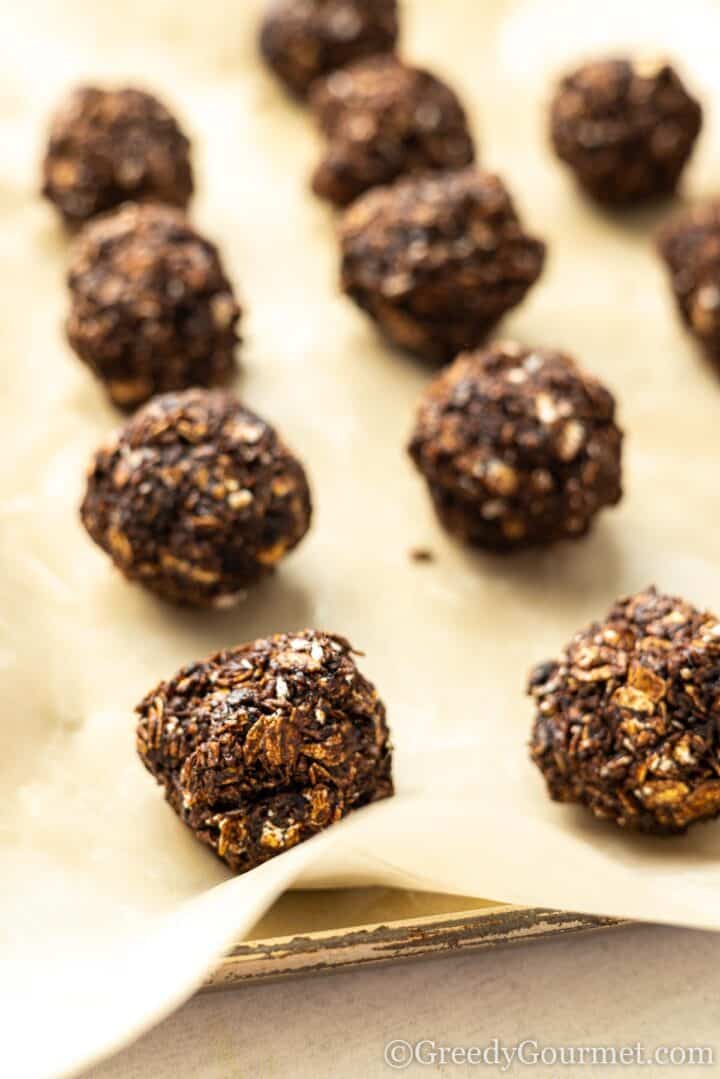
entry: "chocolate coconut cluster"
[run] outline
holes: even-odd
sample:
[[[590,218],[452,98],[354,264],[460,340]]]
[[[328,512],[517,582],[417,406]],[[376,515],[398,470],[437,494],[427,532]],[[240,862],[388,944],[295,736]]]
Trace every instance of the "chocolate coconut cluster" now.
[[[355,809],[393,794],[392,759],[384,706],[372,684],[358,671],[350,644],[344,638],[312,629],[295,634],[279,634],[220,652],[206,660],[189,665],[151,691],[138,707],[137,749],[144,764],[163,788],[168,802],[198,838],[212,848],[236,872],[245,872],[320,832]]]
[[[682,319],[712,361],[720,364],[720,200],[712,200],[698,205],[680,213],[661,230],[659,237],[659,250],[667,268],[673,293]]]
[[[685,831],[691,824],[720,814],[720,737],[718,733],[718,673],[720,669],[720,621],[714,616],[682,600],[651,589],[617,601],[604,619],[575,634],[560,658],[538,665],[530,676],[529,691],[537,710],[531,741],[531,756],[545,778],[550,794],[556,801],[581,803],[594,814],[628,829],[667,834]]]
[[[95,454],[90,466],[80,516],[91,537],[111,558],[124,575],[163,598],[183,605],[229,607],[242,598],[247,588],[272,571],[282,558],[301,541],[311,522],[311,498],[304,470],[271,426],[224,391],[195,390],[158,396],[137,412],[111,440]]]
[[[313,189],[320,196],[339,206],[345,206],[371,187],[388,183],[403,175],[431,170],[461,168],[473,162],[475,152],[464,109],[453,90],[430,72],[406,65],[394,56],[384,55],[359,61],[334,73],[314,86],[310,101],[318,125],[328,139],[328,149],[313,177]]]
[[[511,342],[498,343],[482,351],[463,354],[428,386],[421,401],[409,452],[425,480],[440,522],[451,534],[465,542],[496,551],[509,551],[583,535],[600,509],[617,503],[621,496],[621,432],[615,422],[615,402],[609,391],[596,379],[580,370],[571,358],[553,350],[524,348]]]
[[[525,230],[506,187],[498,177],[471,167],[461,170],[405,178],[366,193],[345,212],[340,227],[342,287],[394,344],[434,361],[451,361],[461,350],[477,347],[506,312],[519,303],[542,272],[546,245]]]
[[[262,23],[260,34],[260,50],[267,64],[293,94],[304,98],[315,80],[360,58],[393,50],[398,36],[398,12],[396,0],[275,0],[269,7]]]
[[[699,104],[688,92],[674,69],[668,63],[611,59],[588,63],[563,78],[552,102],[550,119],[552,143],[558,156],[570,167],[581,187],[598,202],[610,204],[628,204],[672,193],[690,156],[702,122],[702,111]]]
[[[124,202],[150,200],[185,208],[194,192],[189,141],[168,109],[153,95],[135,88],[108,90],[92,86],[83,86],[71,92],[61,105],[52,121],[43,168],[43,193],[55,206],[68,226],[77,227],[95,215],[112,209]]]
[[[213,386],[225,383],[235,371],[235,351],[240,310],[215,245],[198,233],[180,210],[158,204],[129,203],[87,225],[79,236],[71,260],[68,276],[71,305],[66,327],[70,344],[103,384],[113,404],[130,410],[157,393],[194,386]]]
[[[692,152],[703,118],[702,109],[685,88],[676,71],[667,64],[625,59],[609,59],[587,64],[562,79],[555,96],[551,111],[551,133],[556,153],[571,169],[583,189],[600,203],[629,204],[673,193]]]

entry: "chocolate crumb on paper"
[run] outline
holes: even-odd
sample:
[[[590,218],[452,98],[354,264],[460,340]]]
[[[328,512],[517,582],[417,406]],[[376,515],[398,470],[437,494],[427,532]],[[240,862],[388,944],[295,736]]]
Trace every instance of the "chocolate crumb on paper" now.
[[[584,535],[599,509],[616,504],[621,496],[621,432],[615,422],[615,402],[609,391],[596,379],[580,370],[571,358],[555,350],[526,348],[511,342],[498,342],[481,351],[463,354],[428,386],[422,397],[408,451],[427,484],[439,520],[448,532],[465,542],[496,551],[508,551]]]
[[[673,193],[690,156],[702,124],[701,106],[688,92],[674,69],[663,60],[606,59],[588,63],[562,78],[551,105],[550,123],[552,143],[559,158],[570,167],[581,187],[595,200],[609,204],[628,204]]]
[[[560,658],[537,666],[530,676],[529,690],[537,709],[530,747],[532,758],[545,777],[551,797],[557,801],[582,803],[598,818],[609,819],[624,828],[667,834],[682,832],[695,822],[720,814],[720,747],[718,724],[720,653],[720,623],[715,616],[653,589],[618,600],[603,621],[596,622],[574,636]]]
[[[339,206],[345,206],[369,188],[395,180],[398,176],[430,170],[460,168],[473,163],[475,152],[464,109],[452,89],[428,71],[407,65],[391,54],[362,60],[333,73],[313,87],[310,103],[318,125],[329,141],[327,152],[315,172],[312,185],[315,193]]]
[[[396,0],[275,0],[269,4],[261,26],[259,44],[261,53],[266,62],[291,93],[304,98],[316,79],[359,58],[394,50],[398,35],[398,8]]]
[[[410,549],[409,554],[412,561],[419,563],[431,563],[435,561],[435,555],[433,551],[426,547],[414,547]]]
[[[357,808],[393,795],[392,758],[385,708],[372,684],[357,670],[351,645],[342,637],[313,629],[293,634],[280,634],[229,649],[186,667],[151,691],[138,707],[137,748],[143,763],[164,789],[167,800],[182,820],[236,872],[245,872],[314,835]]]
[[[544,262],[545,244],[525,232],[507,190],[499,177],[471,168],[399,179],[393,185],[368,190],[345,211],[340,226],[342,288],[374,321],[394,344],[431,360],[450,361],[463,349],[476,347],[506,312],[519,303],[539,276]]]
[[[157,204],[128,203],[88,224],[77,238],[67,276],[71,305],[66,327],[70,345],[103,384],[115,406],[131,410],[156,393],[198,386],[224,385],[236,371],[235,350],[240,309],[215,245],[197,232],[181,211]]]
[[[302,540],[311,522],[311,497],[304,469],[269,424],[243,406],[228,392],[196,389],[157,397],[137,412],[108,444],[97,452],[90,466],[81,516],[87,531],[128,579],[140,583],[163,598],[183,605],[229,607],[243,598],[246,589],[267,574]]]
[[[74,228],[96,215],[114,208],[126,201],[152,200],[183,208],[187,205],[194,190],[189,141],[168,109],[153,95],[134,88],[107,90],[91,86],[84,86],[72,91],[63,101],[51,123],[48,145],[43,164],[43,193],[58,210],[69,227]]]

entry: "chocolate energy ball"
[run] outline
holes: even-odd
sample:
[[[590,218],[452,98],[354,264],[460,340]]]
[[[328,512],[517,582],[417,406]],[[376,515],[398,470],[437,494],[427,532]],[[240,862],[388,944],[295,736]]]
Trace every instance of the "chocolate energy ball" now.
[[[621,433],[614,421],[615,405],[612,395],[596,379],[582,372],[569,357],[557,351],[523,348],[511,342],[494,344],[485,350],[462,355],[428,386],[421,401],[409,452],[428,485],[437,516],[446,530],[464,542],[502,552],[584,535],[600,508],[617,503],[621,496]]]
[[[682,318],[712,360],[720,364],[720,200],[715,200],[695,207],[676,216],[660,233],[658,247],[669,272],[672,287]]]
[[[396,0],[275,0],[269,7],[261,26],[260,49],[265,61],[291,92],[301,97],[305,96],[314,80],[359,58],[394,50],[398,35],[398,10]]]
[[[352,810],[393,794],[391,753],[385,708],[374,687],[357,669],[350,644],[340,636],[307,629],[297,634],[280,634],[230,649],[183,668],[174,678],[152,690],[138,707],[137,749],[144,765],[164,788],[166,798],[182,820],[236,872],[246,872],[328,827]]]
[[[375,188],[361,196],[343,215],[340,230],[342,254],[341,280],[344,291],[375,320],[382,331],[394,343],[431,360],[449,361],[461,350],[477,346],[507,310],[519,303],[542,271],[545,244],[525,233],[506,188],[498,177],[470,168],[401,179],[390,186]]]
[[[53,119],[43,169],[43,193],[57,208],[67,225],[73,227],[128,200],[153,200],[185,208],[193,191],[190,145],[171,113],[152,95],[136,89],[105,90],[94,87],[79,87],[67,97]]]
[[[720,737],[718,733],[718,675],[720,671],[720,623],[715,616],[699,610],[682,600],[650,590],[618,600],[605,619],[575,634],[560,659],[539,665],[530,676],[529,692],[538,708],[531,740],[531,756],[544,775],[552,799],[584,804],[598,817],[611,820],[621,827],[656,833],[682,833],[691,823],[720,814]]]
[[[159,396],[139,410],[91,462],[81,516],[88,533],[124,574],[165,599],[184,605],[229,607],[243,597],[245,589],[273,570],[282,557],[301,541],[311,522],[311,500],[304,469],[268,423],[256,416],[227,392],[196,389]]]
[[[346,205],[370,187],[391,182],[401,175],[427,170],[460,168],[474,161],[474,146],[464,110],[454,92],[443,82],[427,71],[407,66],[391,54],[361,60],[315,84],[311,96],[311,104],[320,128],[329,137],[329,148],[313,177],[313,189],[320,196],[338,205]]]
[[[609,204],[627,204],[673,193],[703,123],[700,104],[688,92],[672,67],[664,63],[651,63],[617,59],[588,63],[562,79],[551,106],[551,137],[557,155],[570,166],[583,189],[598,202]]]
[[[76,242],[67,279],[72,302],[66,326],[69,343],[103,383],[114,405],[131,410],[157,392],[223,384],[235,373],[236,326],[241,312],[215,246],[195,231],[181,211],[161,205],[129,203],[87,225]]]

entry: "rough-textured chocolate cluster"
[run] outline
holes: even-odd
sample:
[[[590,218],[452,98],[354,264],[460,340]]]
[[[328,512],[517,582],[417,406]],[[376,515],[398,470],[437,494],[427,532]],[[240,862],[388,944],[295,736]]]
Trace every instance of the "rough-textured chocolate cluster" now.
[[[373,687],[356,668],[350,644],[344,638],[312,629],[295,634],[280,634],[227,650],[183,669],[170,681],[159,684],[138,707],[137,747],[144,764],[164,788],[167,801],[191,829],[237,872],[247,871],[328,827],[354,809],[392,795],[391,750],[384,706]]]
[[[329,148],[313,177],[313,190],[336,205],[346,205],[369,188],[395,180],[399,176],[426,170],[462,168],[474,161],[474,146],[463,107],[450,87],[429,72],[408,66],[390,54],[361,60],[317,83],[311,93],[311,104],[321,130],[329,137]]]
[[[614,421],[615,405],[612,395],[597,380],[580,371],[569,357],[551,350],[529,350],[509,342],[494,344],[486,350],[462,355],[429,385],[422,399],[408,451],[427,482],[437,515],[446,529],[463,541],[493,550],[506,551],[583,535],[600,508],[617,503],[621,496],[621,433]]]
[[[197,389],[158,396],[137,412],[108,444],[99,450],[91,463],[81,515],[89,534],[126,576],[168,600],[187,605],[226,607],[241,599],[246,588],[271,571],[283,556],[298,544],[308,530],[311,516],[310,494],[304,470],[270,425],[239,404],[230,393]]]
[[[195,231],[181,211],[166,206],[129,203],[85,226],[76,243],[67,278],[72,302],[66,330],[72,347],[100,378],[114,404],[130,410],[157,392],[223,384],[235,371],[236,326],[241,312],[215,246]]]
[[[43,193],[57,208],[68,226],[75,227],[97,214],[114,208],[125,201],[153,200],[185,208],[193,191],[189,142],[168,109],[152,95],[136,89],[105,90],[89,86],[76,89],[67,97],[53,119],[43,169]]]
[[[624,204],[673,193],[701,127],[702,113],[699,103],[689,94],[675,71],[666,63],[635,62],[619,59],[592,62],[569,74],[561,82],[551,105],[551,136],[557,155],[571,167],[580,185],[595,199],[606,204]]]
[[[390,51],[394,48],[398,34],[398,14],[396,0],[273,0],[263,21],[260,34],[260,49],[267,63],[290,91],[299,96],[305,96],[314,80],[359,58]]]
[[[669,272],[672,287],[682,318],[712,360],[720,364],[720,199],[694,207],[676,216],[659,234],[659,249]]]
[[[361,196],[344,214],[340,227],[343,290],[365,309],[392,342],[429,359],[447,361],[464,349],[477,346],[505,312],[521,301],[542,270],[545,244],[525,233],[506,188],[498,177],[469,168],[460,170],[400,179],[390,186],[376,188]]]
[[[558,801],[583,803],[596,815],[626,828],[659,833],[681,832],[694,822],[720,814],[720,740],[718,720],[720,701],[720,622],[712,615],[698,610],[685,601],[649,590],[618,601],[605,619],[576,634],[559,660],[541,664],[530,676],[529,690],[538,708],[531,741],[532,758],[543,773],[551,796]]]

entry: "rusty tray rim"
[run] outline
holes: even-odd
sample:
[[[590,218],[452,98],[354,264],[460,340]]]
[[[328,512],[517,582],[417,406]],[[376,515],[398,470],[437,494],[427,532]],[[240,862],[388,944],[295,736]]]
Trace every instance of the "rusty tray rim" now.
[[[316,931],[244,941],[237,944],[207,979],[203,990],[231,989],[247,983],[334,972],[420,958],[427,958],[492,947],[526,943],[566,935],[621,927],[630,924],[628,920],[535,907],[517,907],[507,903],[478,908],[338,929]]]

